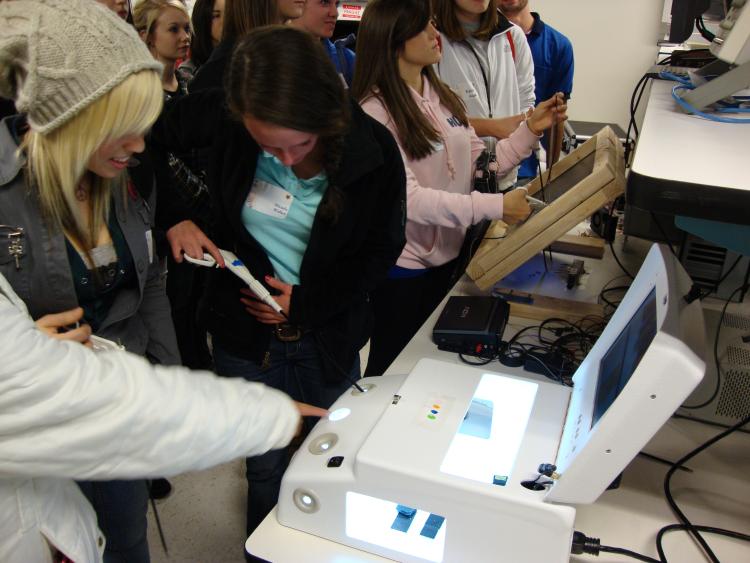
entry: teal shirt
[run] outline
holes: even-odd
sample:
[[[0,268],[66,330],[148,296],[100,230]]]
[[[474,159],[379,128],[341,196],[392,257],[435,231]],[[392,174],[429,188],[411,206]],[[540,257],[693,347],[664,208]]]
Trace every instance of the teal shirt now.
[[[277,158],[263,151],[259,157],[252,188],[242,210],[241,217],[244,226],[263,248],[271,261],[276,277],[286,283],[297,286],[300,282],[300,268],[317,210],[328,185],[327,176],[323,172],[307,180],[298,179],[291,168],[283,165]]]

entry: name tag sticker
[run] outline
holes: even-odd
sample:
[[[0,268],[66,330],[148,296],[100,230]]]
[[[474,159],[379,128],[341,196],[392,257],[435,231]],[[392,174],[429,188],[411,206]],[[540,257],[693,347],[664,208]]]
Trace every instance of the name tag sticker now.
[[[246,202],[247,207],[263,214],[280,219],[286,219],[295,197],[282,188],[264,181],[256,179],[253,183],[252,187]]]

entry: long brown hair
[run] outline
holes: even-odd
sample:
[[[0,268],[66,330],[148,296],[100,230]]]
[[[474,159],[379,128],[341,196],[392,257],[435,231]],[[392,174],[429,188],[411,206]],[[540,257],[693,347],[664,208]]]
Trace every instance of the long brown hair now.
[[[413,159],[421,159],[431,155],[435,144],[442,140],[440,134],[420,110],[409,89],[399,73],[398,58],[406,41],[423,31],[428,25],[431,15],[429,0],[376,0],[369,2],[360,24],[355,72],[350,94],[361,103],[374,96],[380,99],[387,109],[395,125],[400,143],[407,155]],[[424,77],[436,92],[441,102],[464,126],[469,125],[465,109],[461,99],[439,79],[430,65],[421,70]]]
[[[344,147],[344,139],[350,128],[351,115],[349,103],[343,84],[321,42],[308,33],[288,26],[274,25],[254,29],[239,43],[232,57],[225,81],[229,110],[238,118],[249,115],[275,125],[318,135],[323,151],[323,164],[328,180],[328,187],[320,208],[322,217],[335,220],[342,208],[343,196],[335,183]]]
[[[253,29],[261,26],[280,23],[281,17],[278,9],[276,0],[226,0],[222,33],[222,41],[230,41],[235,42],[243,37]]]
[[[191,20],[194,32],[193,38],[191,44],[191,60],[197,68],[203,65],[209,58],[214,47],[211,33],[211,29],[215,0],[196,0],[192,11]]]
[[[456,14],[456,9],[455,0],[432,0],[434,9],[434,16],[438,29],[447,37],[452,41],[461,41],[467,38],[467,34]],[[489,40],[495,31],[498,25],[498,14],[494,0],[490,0],[487,10],[481,15],[477,31],[472,34],[473,37],[484,41]]]

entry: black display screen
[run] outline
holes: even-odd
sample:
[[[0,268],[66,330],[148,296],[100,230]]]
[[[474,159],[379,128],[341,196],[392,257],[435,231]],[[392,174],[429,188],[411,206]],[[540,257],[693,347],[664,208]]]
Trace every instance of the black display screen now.
[[[609,349],[601,359],[592,420],[592,427],[600,419],[618,396],[629,380],[656,334],[657,327],[656,291],[654,288],[640,306]]]

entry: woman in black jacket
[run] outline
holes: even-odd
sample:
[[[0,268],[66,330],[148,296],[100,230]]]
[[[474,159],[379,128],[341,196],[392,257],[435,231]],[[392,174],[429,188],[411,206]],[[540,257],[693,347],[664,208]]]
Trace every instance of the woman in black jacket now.
[[[301,16],[304,9],[304,3],[292,0],[226,0],[221,40],[214,48],[209,59],[195,75],[189,86],[191,93],[211,88],[224,88],[224,79],[233,51],[243,37],[251,30],[266,25],[281,24]]]
[[[210,235],[218,247],[235,252],[257,279],[266,282],[289,320],[258,301],[229,270],[213,270],[201,315],[212,336],[217,373],[265,382],[316,405],[327,407],[359,376],[358,352],[368,339],[371,320],[369,295],[396,260],[404,244],[405,198],[405,172],[400,154],[391,134],[347,98],[341,81],[323,48],[311,35],[289,27],[275,26],[253,30],[238,46],[228,70],[227,108],[218,90],[189,95],[169,109],[153,130],[153,140],[159,150],[184,150],[196,144],[211,145],[207,180],[213,203],[215,231]],[[248,531],[252,531],[275,504],[287,454],[282,451],[247,460],[249,482]],[[171,197],[169,210],[172,248],[177,259],[182,250],[195,257],[204,247],[217,252]]]

